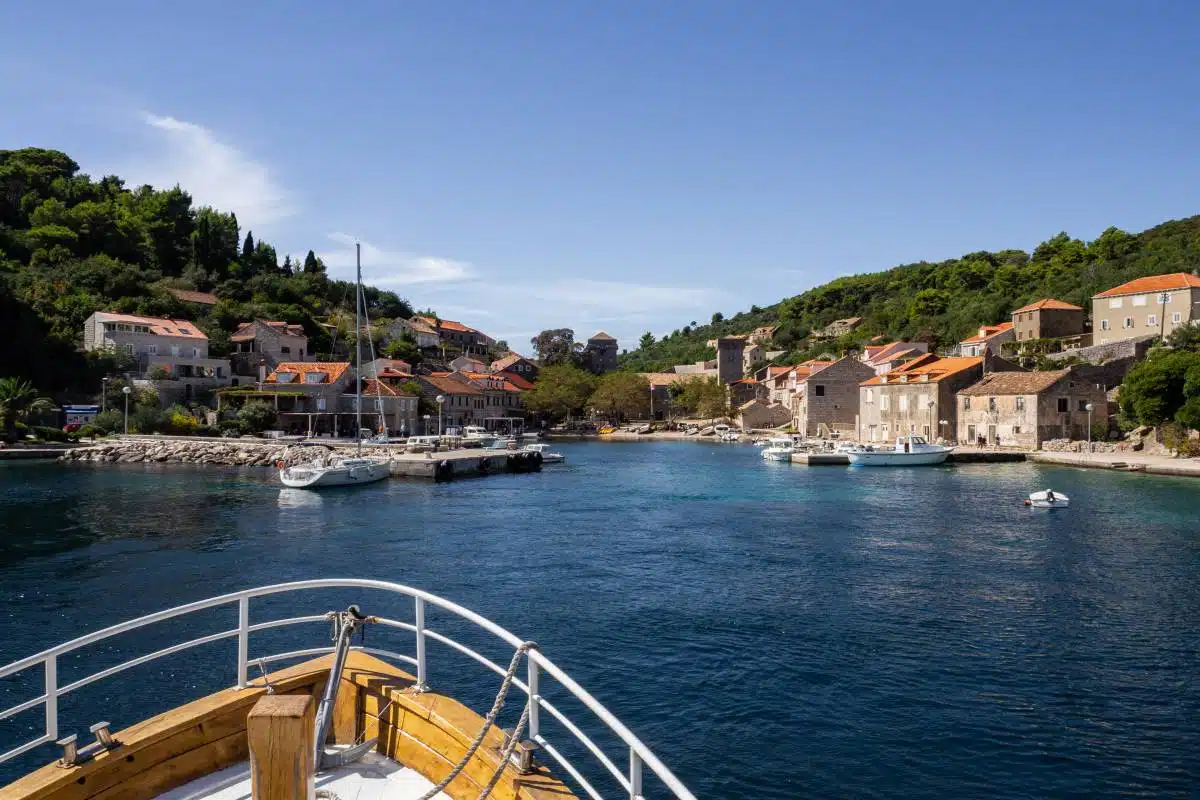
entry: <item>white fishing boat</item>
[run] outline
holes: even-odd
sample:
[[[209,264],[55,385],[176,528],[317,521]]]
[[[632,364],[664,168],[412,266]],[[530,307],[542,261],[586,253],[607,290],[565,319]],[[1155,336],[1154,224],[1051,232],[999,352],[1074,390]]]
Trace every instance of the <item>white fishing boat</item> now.
[[[885,449],[868,446],[858,450],[851,450],[846,453],[851,465],[870,466],[916,466],[941,464],[946,460],[952,449],[946,446],[930,444],[923,436],[915,435],[897,437],[893,447]]]
[[[565,456],[560,453],[550,452],[550,444],[540,443],[526,444],[521,448],[521,452],[535,452],[541,454],[543,464],[565,463]]]
[[[768,442],[768,446],[763,449],[761,453],[762,459],[770,461],[787,462],[791,462],[791,457],[795,449],[791,437],[773,437]]]
[[[189,603],[88,633],[0,667],[12,707],[0,710],[0,720],[37,709],[37,726],[32,734],[24,724],[0,727],[0,763],[44,754],[43,764],[0,790],[3,800],[111,798],[115,800],[275,800],[279,798],[410,800],[481,798],[536,800],[610,796],[696,798],[638,737],[531,642],[472,611],[430,593],[389,582],[359,579],[317,579],[265,586]],[[236,625],[183,642],[163,625],[204,628],[221,611],[234,615]],[[223,641],[230,643],[228,681],[212,671],[213,660],[191,650]],[[93,741],[80,741],[74,726],[123,714],[133,705],[153,717],[92,724]],[[484,717],[446,692],[448,687],[494,701]],[[507,702],[522,711],[510,730],[499,728],[498,714]],[[187,698],[182,704],[167,703],[157,686],[171,680],[170,698]],[[365,603],[325,613],[335,598]],[[212,694],[188,694],[190,687],[226,687]],[[143,664],[171,657],[154,676]],[[127,647],[129,659],[114,665],[111,654]],[[354,642],[369,627],[371,646]],[[77,690],[106,681],[101,692]]]
[[[1070,501],[1069,497],[1062,493],[1048,489],[1042,491],[1031,493],[1025,503],[1028,506],[1036,508],[1064,508],[1069,507]]]
[[[486,430],[485,428],[477,426],[467,426],[463,428],[462,437],[463,444],[470,446],[491,447],[499,437],[495,434]]]
[[[357,455],[352,458],[334,456],[327,461],[319,459],[309,463],[286,466],[280,461],[278,465],[281,483],[290,488],[314,489],[371,483],[389,477],[391,470],[391,458],[364,457],[362,453],[363,435],[371,433],[362,429],[362,381],[358,378],[361,374],[361,316],[363,305],[360,246],[356,242],[356,283],[355,396],[356,430],[360,433],[357,437]],[[381,441],[387,443],[387,430],[380,432]]]

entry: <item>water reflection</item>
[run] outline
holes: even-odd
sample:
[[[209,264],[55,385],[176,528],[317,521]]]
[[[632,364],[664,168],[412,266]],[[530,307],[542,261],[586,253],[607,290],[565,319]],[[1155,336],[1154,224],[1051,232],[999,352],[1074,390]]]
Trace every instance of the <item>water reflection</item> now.
[[[323,498],[321,492],[301,489],[283,488],[278,491],[278,507],[282,510],[311,510],[320,509],[323,505]]]

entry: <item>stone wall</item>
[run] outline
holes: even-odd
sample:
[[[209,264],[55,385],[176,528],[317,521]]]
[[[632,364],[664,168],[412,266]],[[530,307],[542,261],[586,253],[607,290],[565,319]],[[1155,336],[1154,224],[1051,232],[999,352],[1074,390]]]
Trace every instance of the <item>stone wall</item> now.
[[[188,463],[233,466],[273,466],[280,461],[289,466],[326,458],[335,450],[322,445],[288,445],[276,443],[234,441],[145,439],[133,440],[123,439],[113,442],[103,442],[96,445],[69,450],[60,457],[60,461],[83,462],[133,463]],[[372,449],[364,446],[364,454]]]
[[[1145,357],[1146,353],[1158,337],[1155,333],[1133,339],[1111,342],[1087,347],[1047,354],[1048,359],[1057,361],[1073,357],[1092,363],[1099,364],[1117,359],[1128,358],[1139,360]]]

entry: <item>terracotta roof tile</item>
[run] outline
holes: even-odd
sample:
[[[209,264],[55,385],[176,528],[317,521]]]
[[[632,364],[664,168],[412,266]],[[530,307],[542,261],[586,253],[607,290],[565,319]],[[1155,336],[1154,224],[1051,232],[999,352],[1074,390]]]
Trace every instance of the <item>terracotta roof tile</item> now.
[[[961,344],[979,343],[1011,330],[1014,324],[1010,321],[992,325],[988,325],[980,326],[979,332],[972,336],[962,340]]]
[[[318,382],[318,384],[327,384],[337,382],[350,366],[349,362],[280,362],[266,378],[265,383],[286,383],[278,379],[279,372],[296,374],[298,378],[285,382],[291,384],[314,385],[305,377],[311,373],[324,373],[326,377]]]
[[[508,381],[521,390],[528,390],[533,388],[533,383],[520,376],[510,372],[504,371],[500,371],[495,374],[503,376]]]
[[[899,383],[902,377],[909,383],[917,381],[935,383],[945,378],[971,368],[982,365],[983,357],[963,357],[941,358],[932,354],[926,354],[883,376],[876,376],[861,383],[860,386],[868,386]],[[922,376],[929,376],[923,380]]]
[[[1071,374],[1071,369],[1035,372],[995,372],[987,374],[978,382],[958,392],[959,395],[977,396],[982,395],[1003,395],[1038,394],[1050,388],[1062,379]]]
[[[116,313],[102,312],[96,312],[96,319],[100,322],[112,322],[143,325],[149,327],[152,334],[156,335],[207,340],[207,336],[193,323],[189,321],[146,317]]]
[[[1139,278],[1109,289],[1094,296],[1096,298],[1103,298],[1129,294],[1149,293],[1191,288],[1200,288],[1200,277],[1187,273],[1174,273],[1170,274]]]
[[[469,381],[462,381],[450,378],[448,373],[444,373],[427,376],[422,376],[422,380],[434,387],[439,392],[445,394],[482,394],[483,390]]]
[[[1014,314],[1044,309],[1051,310],[1063,310],[1084,311],[1080,307],[1052,298],[1046,298],[1035,302],[1017,309],[1011,313]]]

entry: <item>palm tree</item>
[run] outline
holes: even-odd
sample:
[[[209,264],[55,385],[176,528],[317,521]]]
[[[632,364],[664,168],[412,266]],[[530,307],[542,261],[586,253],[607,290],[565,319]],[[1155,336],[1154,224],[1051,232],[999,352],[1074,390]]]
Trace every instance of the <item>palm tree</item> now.
[[[48,399],[39,396],[30,382],[16,378],[9,377],[0,379],[0,419],[6,440],[11,442],[16,440],[16,425],[19,420],[27,419],[29,415],[53,409],[53,404]]]

